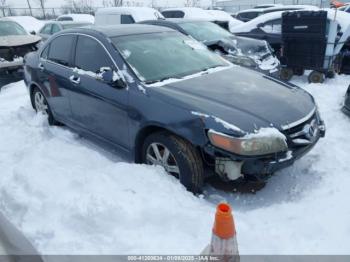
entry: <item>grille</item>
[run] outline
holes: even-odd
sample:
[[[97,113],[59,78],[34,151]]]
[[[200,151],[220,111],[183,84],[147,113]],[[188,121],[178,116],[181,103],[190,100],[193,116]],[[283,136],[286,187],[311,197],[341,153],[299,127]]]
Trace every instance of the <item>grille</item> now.
[[[289,129],[284,130],[284,132],[283,132],[286,136],[289,143],[294,146],[306,146],[312,144],[316,140],[319,130],[319,125],[318,127],[319,121],[317,113],[316,111],[311,117],[304,122],[296,126]]]

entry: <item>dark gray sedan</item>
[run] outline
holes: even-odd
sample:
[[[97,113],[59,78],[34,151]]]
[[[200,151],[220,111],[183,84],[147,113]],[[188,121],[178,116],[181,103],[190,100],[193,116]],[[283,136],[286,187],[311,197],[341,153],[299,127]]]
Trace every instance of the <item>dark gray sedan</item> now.
[[[60,32],[49,39],[38,52],[27,55],[25,66],[25,78],[33,108],[47,114],[50,124],[62,123],[91,138],[106,143],[122,152],[136,162],[163,166],[168,173],[178,178],[189,191],[200,192],[206,177],[214,175],[226,181],[266,179],[268,174],[291,164],[310,150],[325,133],[325,128],[312,96],[302,89],[248,69],[233,65],[192,38],[166,27],[135,24],[129,25],[73,29]]]

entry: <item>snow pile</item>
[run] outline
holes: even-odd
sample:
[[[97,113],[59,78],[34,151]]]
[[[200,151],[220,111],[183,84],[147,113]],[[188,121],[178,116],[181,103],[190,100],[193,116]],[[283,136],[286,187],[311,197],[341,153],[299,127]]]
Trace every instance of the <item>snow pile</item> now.
[[[165,253],[192,253],[195,249],[197,254],[206,244],[209,239],[214,207],[202,199],[194,197],[174,178],[166,175],[162,168],[125,163],[116,155],[88,142],[65,128],[48,126],[44,116],[36,115],[30,105],[27,92],[22,82],[4,88],[0,94],[0,124],[1,128],[0,145],[0,211],[23,231],[40,251],[46,254],[107,254],[154,253],[159,250]]]
[[[22,82],[7,86],[0,92],[0,124],[1,128],[0,145],[0,211],[24,232],[41,252],[55,254],[199,254],[210,239],[215,203],[225,200],[232,204],[238,233],[238,243],[241,254],[350,254],[350,211],[349,207],[350,167],[348,163],[350,151],[349,135],[350,119],[340,111],[350,76],[338,76],[324,84],[307,84],[307,77],[296,78],[293,82],[302,86],[314,95],[327,126],[327,136],[319,142],[312,151],[289,168],[282,170],[269,180],[266,187],[255,194],[226,193],[206,186],[203,198],[197,198],[189,193],[174,179],[159,168],[126,163],[114,153],[108,152],[82,138],[63,127],[49,127],[43,117],[34,113],[30,105],[27,92]]]

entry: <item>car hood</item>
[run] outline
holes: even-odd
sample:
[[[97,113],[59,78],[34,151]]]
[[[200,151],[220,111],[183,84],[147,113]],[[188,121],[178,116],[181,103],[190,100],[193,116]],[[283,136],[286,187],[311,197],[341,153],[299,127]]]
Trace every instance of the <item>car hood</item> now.
[[[0,47],[13,47],[26,45],[38,43],[41,39],[39,36],[29,35],[15,35],[11,36],[5,36],[0,38]]]
[[[287,84],[278,80],[239,66],[232,67],[221,71],[167,84],[161,87],[152,88],[156,94],[169,103],[175,104],[191,111],[193,115],[204,115],[213,117],[234,125],[246,132],[252,132],[258,128],[274,126],[280,130],[282,126],[293,123],[302,119],[315,109],[315,104],[312,96],[304,90],[293,85]]]

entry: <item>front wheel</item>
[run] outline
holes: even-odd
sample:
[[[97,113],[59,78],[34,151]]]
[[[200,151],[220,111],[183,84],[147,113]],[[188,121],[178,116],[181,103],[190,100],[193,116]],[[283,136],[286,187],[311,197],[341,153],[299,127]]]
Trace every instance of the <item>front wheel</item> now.
[[[168,174],[178,178],[182,184],[186,187],[186,189],[194,193],[200,193],[203,185],[204,169],[202,160],[198,151],[191,143],[179,137],[166,132],[160,132],[149,135],[144,142],[142,150],[142,157],[143,163],[162,166]]]

